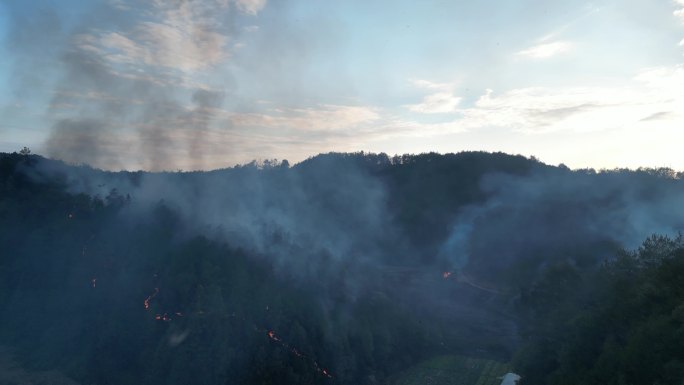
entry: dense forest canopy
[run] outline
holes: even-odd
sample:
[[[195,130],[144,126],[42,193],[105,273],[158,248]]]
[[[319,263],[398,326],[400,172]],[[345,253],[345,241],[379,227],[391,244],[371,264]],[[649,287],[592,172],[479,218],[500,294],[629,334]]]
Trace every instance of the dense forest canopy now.
[[[53,382],[89,384],[328,384],[392,384],[404,369],[437,355],[454,354],[513,363],[524,384],[680,384],[684,374],[682,314],[684,250],[678,231],[684,226],[684,185],[681,175],[667,169],[593,171],[546,165],[534,159],[500,153],[472,152],[394,156],[364,153],[319,155],[295,165],[273,160],[207,172],[110,172],[62,163],[26,153],[0,154],[0,344],[27,373],[49,373]]]

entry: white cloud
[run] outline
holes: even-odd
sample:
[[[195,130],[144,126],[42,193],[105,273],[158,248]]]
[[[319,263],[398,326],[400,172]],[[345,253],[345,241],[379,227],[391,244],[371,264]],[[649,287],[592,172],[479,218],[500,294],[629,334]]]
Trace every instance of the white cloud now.
[[[242,11],[249,14],[256,15],[260,11],[266,6],[267,0],[235,0],[237,7]]]
[[[623,147],[628,145],[631,151],[641,151],[641,142],[668,154],[676,153],[675,144],[657,142],[665,131],[677,139],[684,122],[684,80],[684,65],[644,69],[621,86],[533,87],[515,89],[500,93],[488,90],[470,107],[455,108],[456,117],[442,122],[423,121],[372,106],[322,104],[304,108],[265,108],[264,112],[244,113],[209,107],[198,111],[192,106],[186,107],[185,113],[170,114],[168,119],[144,123],[167,128],[169,144],[176,151],[184,151],[182,144],[192,140],[197,131],[187,129],[196,120],[212,116],[212,123],[203,127],[201,147],[206,156],[206,167],[224,166],[229,162],[243,162],[266,154],[296,160],[321,151],[353,151],[380,143],[389,144],[383,151],[398,151],[398,143],[406,143],[405,151],[415,152],[436,149],[453,152],[455,144],[445,139],[445,135],[460,133],[459,138],[477,138],[481,131],[519,139],[519,147],[505,147],[504,142],[491,145],[490,150],[520,151],[530,142],[530,153],[565,162],[573,160],[567,146],[582,146],[587,137],[580,134],[589,132],[599,142],[588,144],[587,156],[597,156],[603,146],[612,146],[605,156],[619,157],[609,162],[604,159],[583,160],[582,165],[640,165],[644,158],[628,163],[629,153]],[[417,81],[421,88],[434,91],[433,95],[449,88],[439,83]],[[550,146],[541,144],[558,141],[560,137],[576,141],[566,146]],[[190,160],[181,158],[173,167],[196,168]],[[239,148],[229,159],[224,156],[227,146]],[[110,95],[86,94],[77,96],[91,98],[110,98]],[[477,146],[490,146],[478,139]],[[200,113],[192,116],[189,122],[188,112]]]
[[[642,71],[623,87],[524,88],[512,90],[497,96],[490,90],[481,97],[473,107],[459,111],[463,116],[459,123],[470,130],[484,127],[502,127],[525,133],[542,133],[564,131],[582,132],[615,129],[636,124],[641,121],[648,121],[648,117],[658,116],[660,124],[683,124],[682,115],[674,112],[684,111],[684,65],[653,68]]]
[[[673,10],[673,15],[678,18],[682,21],[684,22],[684,0],[676,0],[674,1],[678,6],[683,7],[674,11]]]
[[[461,110],[463,117],[459,123],[469,129],[476,129],[486,127],[498,127],[526,133],[540,133],[570,130],[575,131],[585,131],[610,128],[624,124],[623,120],[636,113],[636,109],[627,109],[630,114],[615,114],[620,110],[625,108],[625,103],[629,104],[630,99],[625,99],[624,90],[616,90],[578,87],[566,89],[532,88],[518,89],[496,95],[490,90],[478,100],[472,108]],[[637,120],[642,116],[638,114],[630,117]]]
[[[424,97],[421,103],[408,105],[403,106],[414,112],[427,114],[444,113],[453,113],[463,99],[454,95],[455,83],[437,83],[426,80],[418,79],[411,79],[410,82],[416,87],[433,91],[433,93]]]
[[[644,85],[651,91],[652,95],[648,95],[649,98],[657,95],[657,99],[684,99],[684,64],[680,64],[675,66],[666,66],[650,68],[641,71],[634,79]]]
[[[498,94],[488,89],[471,107],[454,109],[458,117],[442,122],[426,122],[419,119],[409,119],[392,111],[366,106],[334,105],[327,104],[303,108],[272,108],[259,113],[242,113],[218,109],[210,111],[215,120],[215,127],[231,127],[230,131],[208,130],[209,143],[240,143],[244,151],[237,160],[243,161],[263,155],[264,151],[291,159],[326,150],[357,150],[371,143],[423,142],[430,143],[446,135],[495,129],[497,133],[523,134],[531,144],[555,139],[554,133],[577,134],[592,132],[591,136],[605,140],[623,135],[646,140],[654,129],[674,132],[684,125],[684,81],[684,65],[644,69],[621,87],[582,86],[557,88],[545,87],[518,88]],[[437,91],[434,95],[452,86],[425,81],[414,81],[424,89]],[[182,127],[185,123],[169,121],[167,127]],[[179,129],[178,135],[188,135],[186,131]],[[426,149],[411,147],[410,151],[420,151]],[[216,153],[222,152],[222,146],[216,146]]]
[[[375,122],[381,117],[374,108],[362,106],[328,105],[320,105],[315,107],[298,109],[281,109],[271,110],[265,113],[229,114],[234,125],[240,127],[253,127],[273,129],[289,129],[299,131],[333,131],[337,130],[344,131],[359,127],[364,124]]]
[[[126,11],[131,9],[130,5],[128,4],[123,0],[108,0],[108,2],[107,2],[110,6],[114,8],[122,11]]]
[[[682,21],[684,21],[684,8],[678,10],[675,10],[673,13],[674,16],[678,18]]]
[[[415,87],[420,88],[434,90],[448,91],[452,91],[455,87],[455,83],[438,83],[422,79],[409,79],[410,83],[414,85]]]
[[[387,127],[386,135],[417,137],[427,137],[487,129],[496,129],[519,133],[530,134],[605,132],[653,128],[673,130],[684,126],[684,92],[684,65],[645,69],[619,87],[578,86],[557,88],[547,87],[532,87],[515,89],[498,94],[489,89],[470,107],[452,109],[457,117],[446,122],[434,123],[384,116],[377,125]]]
[[[683,39],[679,42],[679,46],[684,46],[684,39]]]
[[[438,92],[424,97],[422,103],[405,106],[410,110],[414,112],[430,114],[439,113],[450,113],[455,111],[457,106],[460,104],[462,98],[454,96],[452,92]]]
[[[558,42],[544,43],[540,44],[518,52],[517,51],[516,55],[529,58],[536,59],[544,59],[568,52],[572,49],[573,45],[572,43],[565,41],[556,41]]]

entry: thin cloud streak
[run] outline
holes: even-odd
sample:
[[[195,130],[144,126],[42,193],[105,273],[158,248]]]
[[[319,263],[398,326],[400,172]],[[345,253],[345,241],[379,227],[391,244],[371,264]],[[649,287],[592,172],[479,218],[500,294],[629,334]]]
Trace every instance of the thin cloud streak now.
[[[565,41],[556,41],[558,42],[543,43],[523,50],[516,53],[517,56],[533,59],[545,59],[550,58],[554,56],[560,55],[571,51],[574,46],[572,43]]]

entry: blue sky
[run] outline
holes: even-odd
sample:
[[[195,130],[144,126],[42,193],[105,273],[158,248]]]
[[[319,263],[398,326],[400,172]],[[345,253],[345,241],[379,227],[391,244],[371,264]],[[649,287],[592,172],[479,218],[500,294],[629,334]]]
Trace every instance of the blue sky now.
[[[390,153],[453,152],[464,150],[502,151],[535,156],[548,163],[597,168],[661,166],[684,170],[679,144],[684,138],[684,0],[635,0],[580,2],[524,0],[508,1],[451,1],[173,0],[39,1],[0,1],[0,103],[0,151],[15,151],[25,145],[48,156],[109,169],[211,169],[268,157],[298,161],[321,152],[359,150]]]

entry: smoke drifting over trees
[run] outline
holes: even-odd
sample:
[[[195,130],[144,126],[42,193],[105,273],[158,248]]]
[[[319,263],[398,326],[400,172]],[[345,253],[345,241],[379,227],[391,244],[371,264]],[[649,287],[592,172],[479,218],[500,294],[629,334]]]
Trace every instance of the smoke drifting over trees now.
[[[383,154],[330,154],[312,158],[291,167],[286,162],[270,161],[208,172],[162,173],[105,171],[68,165],[33,155],[5,154],[0,160],[2,223],[0,273],[2,277],[2,344],[9,346],[28,371],[55,370],[79,383],[350,383],[393,383],[406,367],[438,354],[460,354],[509,361],[515,354],[523,373],[542,378],[547,373],[529,365],[535,341],[547,329],[530,330],[530,310],[541,323],[549,309],[533,305],[529,298],[545,298],[549,291],[530,297],[558,271],[583,278],[597,274],[626,247],[632,249],[653,232],[674,236],[682,226],[681,178],[669,170],[572,171],[519,156],[479,153],[405,155],[391,158]],[[199,93],[195,97],[199,114],[221,100],[221,96]]]
[[[304,154],[365,148],[396,151],[477,148],[518,151],[580,164],[679,164],[677,146],[684,103],[684,64],[680,63],[682,0],[654,5],[642,0],[619,7],[612,2],[589,4],[525,2],[493,12],[482,2],[307,2],[284,0],[107,0],[97,1],[0,1],[0,109],[0,150],[42,143],[37,152],[0,153],[0,383],[129,384],[414,384],[407,373],[417,373],[436,360],[450,366],[488,362],[520,373],[523,384],[677,384],[684,378],[684,291],[680,279],[684,271],[684,175],[668,169],[573,170],[518,155],[483,152],[389,156],[383,153],[326,153],[303,160]],[[274,159],[214,170],[260,156],[296,159],[296,165]],[[611,36],[629,36],[617,46]]]
[[[230,131],[231,123],[222,107],[226,101],[236,102],[228,72],[220,83],[208,84],[200,80],[205,69],[214,67],[224,59],[228,36],[235,38],[241,30],[229,16],[215,10],[234,9],[234,13],[248,12],[241,1],[205,1],[151,2],[140,5],[139,14],[133,18],[125,5],[114,2],[94,3],[81,9],[76,18],[67,18],[48,1],[36,5],[37,11],[20,7],[8,7],[10,18],[5,44],[12,56],[10,64],[14,75],[8,85],[19,97],[31,90],[47,100],[47,111],[41,111],[46,124],[52,127],[43,146],[46,155],[74,163],[84,163],[109,168],[142,168],[156,170],[181,168],[207,169],[205,155],[210,148],[229,148],[232,141]],[[177,162],[179,152],[191,161],[181,164]],[[216,129],[222,130],[221,140],[217,143]]]

